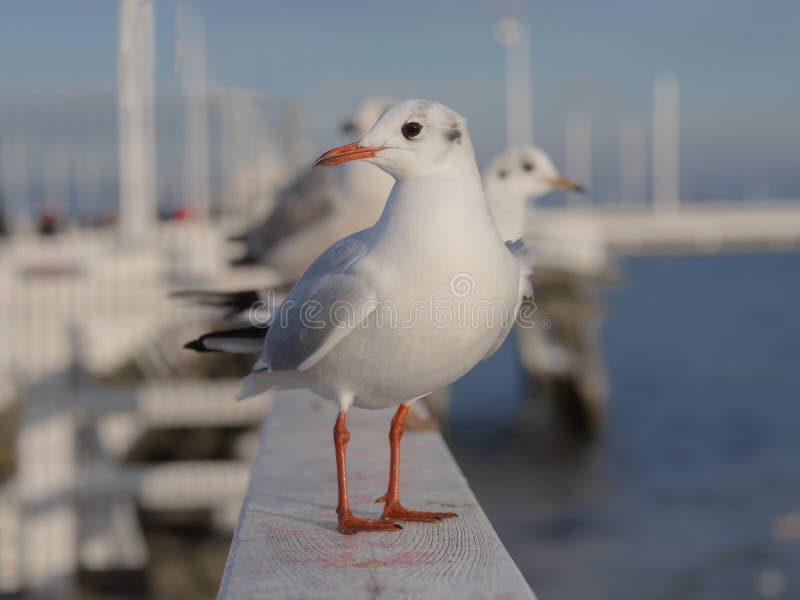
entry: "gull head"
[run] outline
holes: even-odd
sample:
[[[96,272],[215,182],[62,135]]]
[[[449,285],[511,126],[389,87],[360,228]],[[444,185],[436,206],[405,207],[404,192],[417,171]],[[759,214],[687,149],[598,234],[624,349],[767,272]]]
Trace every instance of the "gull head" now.
[[[559,189],[579,193],[584,191],[583,187],[571,180],[561,176],[550,158],[543,150],[534,146],[524,146],[507,150],[492,160],[484,170],[483,177],[486,188],[504,190],[508,195],[525,199],[534,198]]]
[[[474,163],[474,154],[468,132],[466,119],[448,107],[430,100],[405,100],[395,104],[385,111],[364,136],[358,141],[330,150],[317,159],[315,166],[330,166],[353,160],[364,160],[377,166],[397,179],[406,179],[435,173],[464,165],[466,160]]]
[[[343,123],[341,128],[343,134],[350,136],[363,136],[385,111],[395,103],[397,99],[387,96],[366,97],[358,106],[352,116]]]

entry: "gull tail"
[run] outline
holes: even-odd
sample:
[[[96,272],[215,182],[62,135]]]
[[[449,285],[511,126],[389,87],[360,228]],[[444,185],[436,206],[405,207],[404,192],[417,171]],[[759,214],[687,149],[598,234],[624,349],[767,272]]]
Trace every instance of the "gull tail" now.
[[[183,348],[194,350],[198,352],[219,352],[239,354],[256,354],[262,351],[268,328],[250,326],[242,328],[209,333],[185,344]]]
[[[242,400],[256,396],[264,392],[273,387],[268,371],[254,371],[241,380],[241,387],[237,395],[236,400]]]
[[[256,396],[268,390],[278,389],[287,390],[305,386],[298,376],[294,372],[286,371],[275,372],[270,370],[263,360],[259,359],[254,366],[252,372],[241,380],[241,387],[237,395],[237,400],[241,400]]]

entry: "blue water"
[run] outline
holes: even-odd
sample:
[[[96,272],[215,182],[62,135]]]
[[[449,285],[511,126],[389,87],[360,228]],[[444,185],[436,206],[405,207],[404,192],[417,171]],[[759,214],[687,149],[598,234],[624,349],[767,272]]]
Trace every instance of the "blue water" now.
[[[542,600],[605,599],[759,599],[758,581],[778,578],[776,598],[800,598],[800,539],[780,540],[773,534],[776,517],[800,509],[800,254],[741,255],[633,258],[622,261],[623,280],[604,295],[608,311],[602,338],[611,388],[608,429],[598,443],[580,447],[555,435],[547,425],[521,427],[516,420],[525,401],[524,385],[513,341],[505,345],[490,367],[494,390],[485,370],[455,386],[450,439],[455,455],[505,544]]]

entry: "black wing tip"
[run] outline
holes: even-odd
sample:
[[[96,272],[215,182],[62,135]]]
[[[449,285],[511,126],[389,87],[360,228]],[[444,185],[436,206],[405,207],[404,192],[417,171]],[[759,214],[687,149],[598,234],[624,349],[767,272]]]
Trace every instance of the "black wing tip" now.
[[[265,338],[269,327],[248,326],[241,328],[214,332],[203,335],[196,339],[182,345],[184,349],[193,350],[197,352],[217,352],[230,353],[228,351],[206,346],[205,339],[231,338],[229,337],[248,339],[261,339]]]
[[[214,351],[205,346],[201,337],[197,339],[190,341],[183,345],[183,349],[193,350],[197,352],[210,352]]]

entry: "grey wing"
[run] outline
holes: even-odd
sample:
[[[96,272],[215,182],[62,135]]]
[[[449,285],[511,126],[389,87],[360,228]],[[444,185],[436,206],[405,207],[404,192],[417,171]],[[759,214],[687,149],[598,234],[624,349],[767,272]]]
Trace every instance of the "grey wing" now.
[[[366,245],[355,235],[338,242],[321,255],[297,283],[281,306],[274,315],[268,332],[261,363],[269,367],[272,371],[305,370],[317,363],[337,344],[363,322],[376,307],[376,296],[365,278],[354,271],[353,267],[367,252]]]
[[[266,220],[249,232],[245,238],[249,256],[261,257],[285,238],[304,228],[324,219],[333,211],[335,204],[336,184],[333,170],[317,169],[306,170],[278,194],[275,207]]]
[[[531,281],[531,277],[535,260],[535,252],[521,240],[505,241],[505,245],[516,261],[520,270],[520,297],[533,297],[533,289]]]
[[[516,318],[524,298],[533,298],[533,289],[530,277],[532,272],[535,256],[532,250],[521,240],[505,242],[506,247],[517,263],[519,268],[519,300],[515,307],[514,317]],[[485,360],[497,351],[506,339],[511,328],[500,332],[494,344],[482,359]]]

